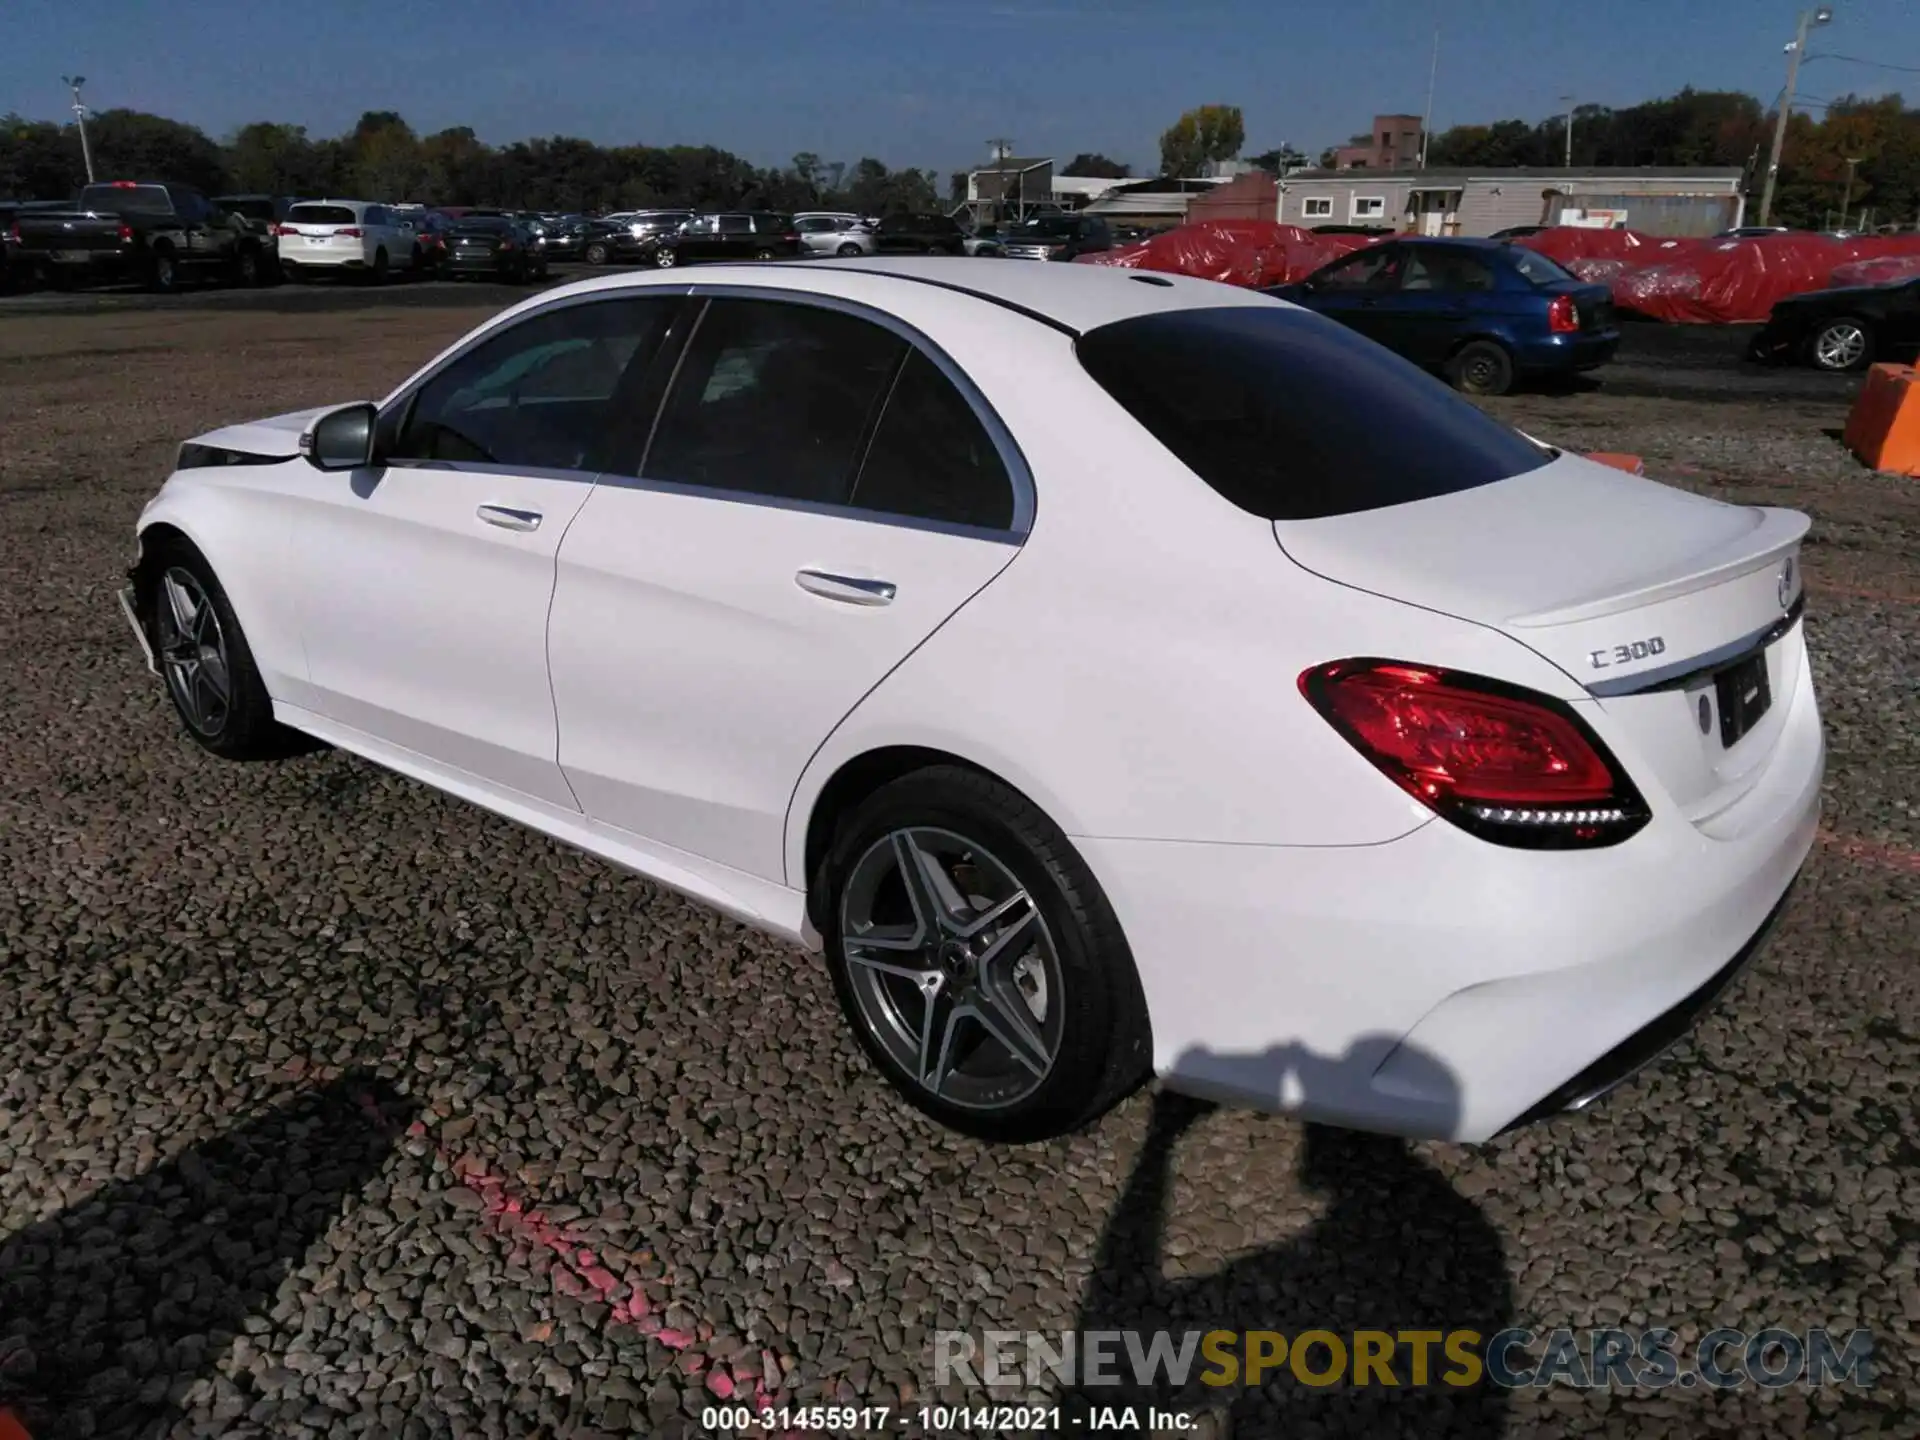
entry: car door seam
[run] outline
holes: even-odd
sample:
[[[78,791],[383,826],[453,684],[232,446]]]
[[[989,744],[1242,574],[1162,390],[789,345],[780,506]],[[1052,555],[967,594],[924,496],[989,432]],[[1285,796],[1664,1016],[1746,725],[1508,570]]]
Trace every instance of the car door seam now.
[[[560,757],[562,739],[560,710],[555,689],[551,653],[554,608],[556,603],[560,560],[569,533],[590,502],[604,471],[589,477],[587,491],[568,519],[554,548],[551,580],[543,629],[543,660],[555,729],[554,764],[577,809],[585,816],[584,806],[574,789]]]
[[[1023,544],[917,642],[860,694],[823,736],[797,773],[790,794],[782,830],[782,882],[790,888],[795,888],[788,866],[789,839],[794,821],[794,808],[801,785],[824,749],[857,710],[895,673],[934,638],[1014,563],[1024,549]],[[804,891],[810,878],[802,875],[798,888]]]

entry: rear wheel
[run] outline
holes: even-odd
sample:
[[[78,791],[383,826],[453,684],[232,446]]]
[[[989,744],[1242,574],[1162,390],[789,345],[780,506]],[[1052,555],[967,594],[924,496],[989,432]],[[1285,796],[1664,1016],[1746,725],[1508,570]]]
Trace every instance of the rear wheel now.
[[[993,1139],[1023,1142],[1067,1133],[1092,1119],[1146,1075],[1150,1050],[1145,1008],[1130,952],[1099,885],[1059,828],[1017,791],[976,771],[944,766],[917,771],[878,790],[844,819],[815,882],[828,962],[842,1008],[871,1059],[912,1104],[952,1128]]]
[[[836,252],[838,256],[845,258],[858,257],[864,253],[861,247],[857,244],[849,242],[839,246]]]
[[[263,270],[259,253],[256,249],[249,247],[237,252],[234,263],[234,281],[239,286],[249,288],[257,287],[263,283]]]
[[[758,261],[770,261],[776,258],[776,252],[771,249],[765,248],[755,251],[754,258]]]
[[[148,289],[158,293],[174,292],[178,285],[178,264],[171,247],[163,246],[156,249],[148,259],[146,280]]]
[[[603,243],[596,242],[586,247],[583,258],[587,264],[594,266],[602,266],[608,263],[610,256],[609,248]]]
[[[1843,372],[1861,369],[1871,362],[1873,351],[1873,336],[1868,322],[1857,317],[1843,316],[1825,322],[1813,335],[1808,346],[1809,359],[1816,368],[1831,372]]]
[[[175,709],[190,736],[209,752],[233,761],[279,758],[304,747],[300,736],[278,724],[241,627],[223,590],[203,555],[184,539],[161,543],[148,566],[145,593],[149,633]]]
[[[673,268],[677,263],[677,254],[673,248],[666,246],[656,248],[653,258],[654,265],[658,268]]]
[[[1455,354],[1446,367],[1447,377],[1457,390],[1468,394],[1493,396],[1506,394],[1513,384],[1514,369],[1511,357],[1501,345],[1491,341],[1471,341]]]
[[[384,284],[389,279],[390,261],[387,251],[382,248],[377,251],[372,264],[370,275],[372,282],[377,285]]]

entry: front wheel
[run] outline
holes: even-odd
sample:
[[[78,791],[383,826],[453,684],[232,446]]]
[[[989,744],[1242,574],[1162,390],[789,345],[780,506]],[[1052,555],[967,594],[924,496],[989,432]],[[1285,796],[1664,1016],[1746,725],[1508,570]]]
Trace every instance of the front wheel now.
[[[608,263],[610,256],[609,248],[603,243],[596,242],[587,246],[583,257],[586,263],[592,266],[603,266]]]
[[[1846,316],[1827,321],[1815,333],[1809,342],[1808,355],[1814,367],[1828,372],[1846,372],[1864,368],[1872,360],[1873,340],[1871,329],[1866,321],[1856,317]]]
[[[169,293],[175,291],[178,285],[178,268],[176,259],[170,249],[162,248],[153,253],[147,264],[147,288],[157,293]]]
[[[199,549],[181,540],[165,544],[155,553],[144,584],[148,631],[173,704],[189,735],[203,748],[222,758],[240,760],[279,758],[299,748],[298,737],[274,721],[272,704],[226,594]]]
[[[914,1106],[952,1128],[994,1140],[1029,1141],[1065,1134],[1095,1118],[1146,1074],[1150,1051],[1146,1011],[1133,961],[1106,897],[1063,833],[1025,797],[993,778],[959,767],[930,767],[884,786],[845,818],[814,883],[829,968],[843,1010],[873,1062]]]
[[[263,269],[259,253],[255,249],[247,248],[239,251],[236,255],[234,265],[234,281],[239,287],[253,288],[263,284]]]
[[[371,282],[376,285],[384,285],[389,277],[390,262],[387,251],[383,248],[377,251],[372,263],[371,274]]]
[[[673,268],[677,263],[677,254],[672,248],[663,246],[654,251],[653,264],[658,268]]]
[[[865,252],[858,244],[849,242],[841,244],[836,251],[837,255],[844,258],[852,258],[861,256]]]
[[[756,261],[773,261],[776,257],[776,253],[773,249],[763,248],[755,252],[754,257]]]
[[[1504,395],[1511,389],[1514,376],[1513,360],[1503,346],[1491,341],[1472,341],[1460,349],[1449,362],[1446,369],[1448,378],[1455,388],[1466,394],[1490,396]]]

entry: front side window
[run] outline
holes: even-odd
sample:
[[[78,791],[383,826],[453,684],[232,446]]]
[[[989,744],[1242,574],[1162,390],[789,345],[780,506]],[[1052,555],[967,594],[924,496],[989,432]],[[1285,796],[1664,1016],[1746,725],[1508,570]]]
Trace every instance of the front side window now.
[[[1076,342],[1081,364],[1115,401],[1206,484],[1237,507],[1268,520],[1308,520],[1412,502],[1497,482],[1549,463],[1553,453],[1489,416],[1422,369],[1333,320],[1278,305],[1221,307],[1162,312],[1099,326]]]
[[[682,233],[690,235],[712,235],[718,232],[718,218],[713,216],[692,217],[681,226]]]
[[[1013,488],[1000,455],[975,410],[934,362],[916,348],[907,354],[861,468],[851,501],[857,508],[957,525],[1006,529],[1014,522]]]
[[[533,469],[588,470],[611,440],[622,380],[650,357],[680,302],[676,296],[598,301],[544,311],[506,327],[447,364],[420,388],[387,458],[397,461],[444,461],[493,464]]]
[[[1314,289],[1333,291],[1380,291],[1392,288],[1397,280],[1399,251],[1389,245],[1367,248],[1327,267],[1311,278]]]
[[[1489,291],[1495,288],[1492,266],[1483,258],[1468,251],[1435,247],[1412,246],[1408,248],[1401,287],[1403,291],[1424,291],[1453,293]]]
[[[907,342],[879,325],[832,309],[774,301],[718,299],[711,302],[689,343],[659,419],[642,471],[647,478],[746,494],[831,504],[847,504],[867,436],[905,351]]]

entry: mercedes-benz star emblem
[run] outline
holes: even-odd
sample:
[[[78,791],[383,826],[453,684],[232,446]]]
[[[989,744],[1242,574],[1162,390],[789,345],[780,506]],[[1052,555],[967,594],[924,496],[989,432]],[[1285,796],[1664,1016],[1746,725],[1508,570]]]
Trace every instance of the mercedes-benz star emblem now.
[[[1777,590],[1778,604],[1783,611],[1790,608],[1796,589],[1796,566],[1793,557],[1788,557],[1781,567]]]

